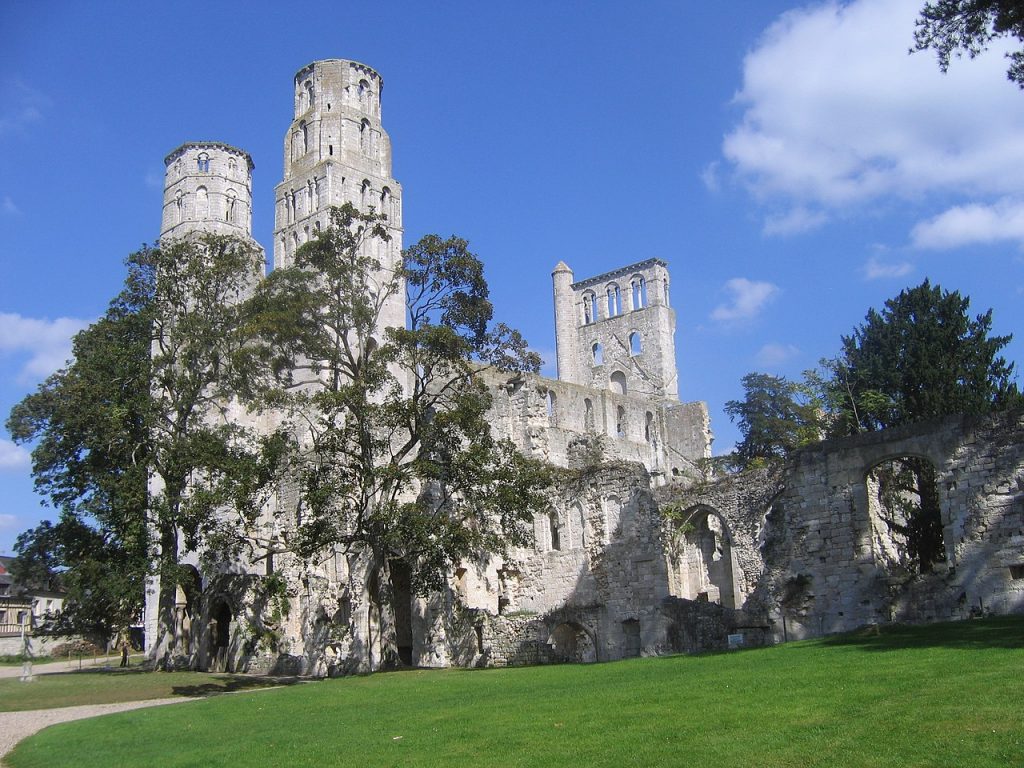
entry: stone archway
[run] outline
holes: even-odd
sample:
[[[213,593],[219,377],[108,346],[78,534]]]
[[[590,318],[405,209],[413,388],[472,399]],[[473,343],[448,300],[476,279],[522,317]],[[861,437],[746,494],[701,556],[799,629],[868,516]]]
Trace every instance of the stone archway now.
[[[707,600],[732,609],[738,608],[742,600],[742,592],[737,578],[740,571],[735,559],[731,534],[725,521],[717,511],[707,506],[697,506],[686,515],[681,526],[675,554],[675,579],[678,596],[693,600]]]
[[[569,663],[587,663],[596,661],[596,650],[594,641],[587,630],[577,622],[571,621],[558,624],[552,632],[548,640],[548,644],[551,648],[553,657],[556,662]]]

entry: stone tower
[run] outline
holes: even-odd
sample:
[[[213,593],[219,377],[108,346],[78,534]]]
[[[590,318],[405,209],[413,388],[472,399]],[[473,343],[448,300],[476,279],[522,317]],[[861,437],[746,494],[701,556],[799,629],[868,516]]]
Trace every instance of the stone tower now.
[[[573,283],[573,271],[561,261],[553,272],[558,379],[574,383],[612,391],[618,394],[640,395],[667,400],[678,400],[678,379],[674,349],[675,314],[669,305],[669,276],[666,263],[658,259],[651,259]]]
[[[252,191],[251,186],[253,163],[248,153],[229,145],[218,142],[190,142],[179,146],[164,159],[166,167],[161,238],[180,238],[192,232],[202,232],[251,238]]]
[[[372,209],[387,216],[391,239],[387,243],[377,240],[367,244],[386,271],[400,264],[402,243],[401,185],[392,177],[391,141],[381,124],[382,77],[370,67],[350,60],[330,59],[311,63],[295,74],[293,120],[286,135],[284,145],[284,179],[275,189],[274,268],[290,265],[296,249],[330,224],[329,208],[348,202],[365,212]],[[396,296],[383,313],[383,326],[405,326],[404,297]]]

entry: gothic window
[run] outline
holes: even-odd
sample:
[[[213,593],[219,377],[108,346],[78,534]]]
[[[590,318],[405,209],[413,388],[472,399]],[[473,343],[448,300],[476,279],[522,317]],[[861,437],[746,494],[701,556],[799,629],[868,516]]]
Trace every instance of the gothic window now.
[[[233,190],[229,190],[226,195],[225,214],[225,221],[235,223],[236,194]]]
[[[630,354],[632,356],[639,356],[642,352],[642,345],[640,333],[634,330],[629,336]]]
[[[228,167],[230,172],[234,173],[237,169],[237,162],[234,158],[230,158],[228,162]]]
[[[380,197],[380,212],[386,215],[388,214],[390,205],[390,189],[387,187],[383,187]]]
[[[592,292],[587,292],[583,297],[584,323],[589,324],[598,321],[598,305],[596,295]]]
[[[199,186],[196,191],[196,218],[199,220],[205,220],[209,218],[209,199],[207,190],[205,186]]]
[[[560,533],[557,513],[553,511],[549,513],[548,518],[550,542],[550,549],[553,551],[561,551]]]
[[[358,95],[360,107],[364,112],[369,112],[370,84],[365,80],[360,80],[358,88]]]
[[[175,162],[174,168],[176,176],[180,177],[182,173],[182,162],[180,158]]]
[[[321,223],[318,219],[314,224],[314,230],[317,234],[321,232]]]
[[[366,211],[369,204],[371,187],[369,180],[363,180],[361,187],[361,210]]]
[[[210,166],[209,156],[205,153],[201,153],[198,157],[197,162],[197,168],[199,172],[209,172]]]
[[[603,365],[603,351],[602,346],[599,342],[595,342],[592,347],[592,356],[594,365]]]
[[[617,370],[612,373],[610,377],[610,388],[613,393],[620,395],[627,395],[627,381],[624,372]]]

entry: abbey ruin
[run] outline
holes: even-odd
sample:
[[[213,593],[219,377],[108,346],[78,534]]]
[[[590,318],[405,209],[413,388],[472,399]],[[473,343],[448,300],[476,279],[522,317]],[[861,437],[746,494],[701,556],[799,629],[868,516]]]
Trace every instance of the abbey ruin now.
[[[803,450],[783,469],[754,471],[714,481],[705,477],[704,460],[711,457],[711,431],[705,403],[679,401],[668,263],[650,257],[603,274],[580,278],[562,261],[552,270],[558,379],[487,372],[494,433],[512,440],[521,452],[567,471],[545,509],[535,510],[534,546],[466,563],[450,574],[446,588],[421,597],[398,569],[391,576],[397,659],[385,652],[379,615],[368,598],[368,570],[357,555],[330,552],[316,565],[280,558],[222,563],[212,570],[191,556],[194,579],[177,587],[175,633],[180,655],[192,668],[333,675],[399,665],[438,667],[611,660],[632,656],[765,644],[891,621],[931,621],[989,613],[1024,613],[1024,414],[999,414],[983,419],[957,418],[823,444]],[[402,187],[391,175],[391,144],[381,121],[381,76],[357,62],[333,59],[311,63],[294,76],[294,117],[284,137],[284,178],[275,188],[274,267],[289,265],[297,249],[329,225],[329,208],[345,203],[386,213],[391,240],[368,243],[385,268],[401,263]],[[245,151],[218,142],[189,142],[167,155],[161,241],[205,231],[251,239],[253,161]],[[873,477],[875,467],[905,458],[927,461],[934,470],[945,558],[924,574],[901,561],[898,529]],[[273,568],[287,583],[290,610],[272,619],[279,640],[273,648],[254,642],[271,622],[259,585]],[[146,638],[157,637],[159,576],[147,585]],[[405,327],[405,306],[397,295],[382,313],[385,326]]]

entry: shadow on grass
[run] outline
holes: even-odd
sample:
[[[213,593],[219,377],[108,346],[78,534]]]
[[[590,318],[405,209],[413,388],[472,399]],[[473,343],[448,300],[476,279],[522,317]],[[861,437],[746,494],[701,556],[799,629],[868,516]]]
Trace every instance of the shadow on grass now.
[[[925,625],[878,625],[850,633],[824,638],[819,641],[824,647],[854,646],[867,651],[891,651],[907,649],[940,647],[976,650],[996,648],[1013,649],[1024,649],[1024,616],[1010,616]]]
[[[308,682],[296,677],[274,677],[227,675],[218,675],[215,682],[187,685],[173,686],[171,690],[173,696],[194,697],[202,697],[225,693],[231,693],[248,690],[256,690],[274,687],[295,685],[301,682]]]

